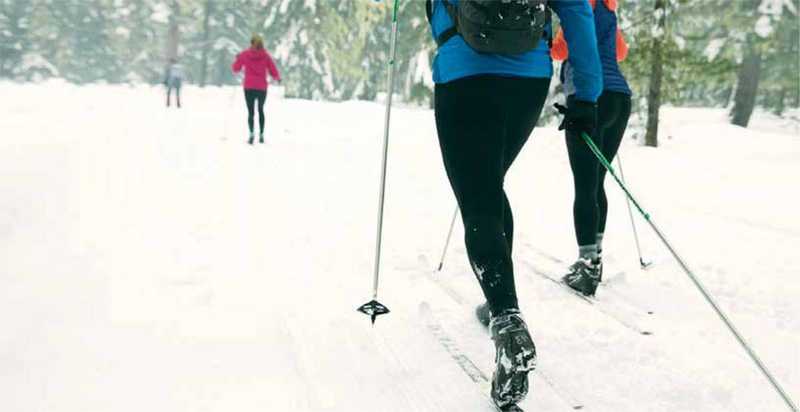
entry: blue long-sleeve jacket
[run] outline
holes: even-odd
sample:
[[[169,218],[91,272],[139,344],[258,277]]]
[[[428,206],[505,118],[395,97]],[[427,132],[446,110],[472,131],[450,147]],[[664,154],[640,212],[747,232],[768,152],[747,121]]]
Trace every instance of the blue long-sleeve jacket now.
[[[632,95],[632,92],[618,64],[617,43],[617,34],[618,20],[616,14],[606,6],[605,2],[598,0],[594,9],[594,17],[598,49],[602,66],[603,82],[603,91],[609,91]],[[571,61],[563,65],[561,78],[565,88],[565,93],[569,95],[578,91],[575,82],[577,76]],[[568,42],[570,49],[572,49],[572,44]]]
[[[598,45],[602,68],[604,85],[603,90],[613,91],[623,93],[630,95],[632,93],[626,80],[619,67],[617,56],[617,36],[618,20],[616,14],[607,7],[604,1],[598,1],[594,11]]]
[[[433,65],[433,79],[435,83],[445,83],[462,78],[482,74],[494,74],[521,77],[550,78],[553,74],[552,62],[546,38],[542,39],[538,47],[532,51],[516,55],[503,55],[479,53],[466,44],[461,36],[455,36],[440,46]],[[552,0],[547,3],[559,17],[569,44],[574,45],[569,60],[574,69],[574,81],[577,99],[586,101],[595,102],[602,91],[602,73],[596,38],[592,9],[587,1],[565,0]],[[454,25],[441,0],[434,0],[431,23],[434,39]],[[548,24],[544,38],[552,34],[552,27]],[[447,0],[457,5],[460,0]]]

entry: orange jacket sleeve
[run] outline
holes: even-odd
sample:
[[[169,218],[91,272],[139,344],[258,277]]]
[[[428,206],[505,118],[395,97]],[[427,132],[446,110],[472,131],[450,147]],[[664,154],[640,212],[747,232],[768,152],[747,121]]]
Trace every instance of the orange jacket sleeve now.
[[[620,62],[624,61],[627,57],[629,48],[625,40],[621,30],[619,28],[617,29],[616,38],[617,61]]]
[[[568,59],[569,53],[568,46],[564,36],[563,30],[560,27],[553,40],[551,50],[551,56],[554,60],[559,61],[564,61]]]

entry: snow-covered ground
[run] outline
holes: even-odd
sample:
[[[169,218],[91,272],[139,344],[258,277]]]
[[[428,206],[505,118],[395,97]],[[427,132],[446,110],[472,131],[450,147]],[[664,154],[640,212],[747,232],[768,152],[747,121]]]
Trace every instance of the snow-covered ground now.
[[[383,106],[362,102],[326,103],[269,98],[267,145],[245,145],[244,100],[236,88],[185,89],[183,109],[164,110],[160,88],[74,85],[52,82],[38,85],[0,84],[0,410],[10,412],[181,411],[491,411],[478,381],[492,371],[492,345],[471,311],[482,298],[466,260],[459,224],[443,272],[434,274],[454,205],[441,165],[431,111],[404,108],[394,111],[389,169],[381,300],[393,310],[373,327],[355,308],[370,298]],[[535,411],[567,411],[580,404],[588,411],[782,411],[785,407],[642,221],[637,220],[645,257],[656,262],[650,270],[640,271],[623,197],[609,180],[611,210],[606,246],[606,281],[595,305],[586,304],[540,275],[556,276],[575,254],[571,216],[571,181],[562,136],[553,128],[537,129],[507,180],[516,218],[515,261],[521,302],[541,358],[530,396],[523,406]],[[795,399],[800,399],[800,215],[797,210],[800,146],[797,125],[757,119],[753,131],[726,125],[722,110],[664,109],[664,146],[652,150],[627,139],[621,152],[631,188]],[[465,356],[479,372],[465,374]]]

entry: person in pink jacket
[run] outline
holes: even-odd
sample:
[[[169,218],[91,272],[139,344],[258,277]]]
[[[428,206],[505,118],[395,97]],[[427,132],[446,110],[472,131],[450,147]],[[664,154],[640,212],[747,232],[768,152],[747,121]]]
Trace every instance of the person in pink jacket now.
[[[280,83],[281,77],[271,56],[264,48],[262,36],[254,34],[251,39],[251,47],[238,54],[232,66],[233,73],[240,73],[244,67],[244,78],[243,83],[245,98],[248,110],[249,144],[253,144],[254,136],[254,110],[257,102],[259,112],[260,130],[260,143],[264,143],[264,130],[265,122],[264,107],[268,86],[267,74]]]

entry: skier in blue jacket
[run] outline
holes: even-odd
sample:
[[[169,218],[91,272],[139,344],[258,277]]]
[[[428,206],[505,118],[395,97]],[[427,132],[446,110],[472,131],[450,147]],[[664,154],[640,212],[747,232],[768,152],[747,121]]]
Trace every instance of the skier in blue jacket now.
[[[454,14],[461,7],[470,6],[458,0],[432,1],[429,8],[432,33],[439,46],[433,65],[435,88],[434,104],[437,130],[445,170],[461,211],[469,260],[488,304],[479,306],[478,312],[488,323],[496,349],[496,369],[492,381],[492,397],[497,405],[506,410],[518,410],[516,404],[528,394],[528,374],[534,367],[536,356],[535,346],[519,311],[511,254],[513,243],[513,219],[510,205],[503,186],[506,173],[527,140],[539,118],[548,92],[553,71],[549,48],[550,22],[546,23],[545,34],[531,50],[516,54],[498,54],[477,52],[465,39],[461,31],[456,35],[446,35],[454,26]],[[597,99],[602,90],[602,75],[596,40],[592,9],[587,1],[551,0],[546,3],[559,17],[567,39],[573,47],[569,60],[574,69],[575,98],[568,103],[564,125],[569,131],[591,133],[595,128]],[[525,0],[513,0],[518,5],[544,2]]]
[[[606,172],[580,135],[566,130],[566,144],[574,180],[575,196],[573,207],[574,226],[578,245],[578,258],[563,279],[570,288],[589,296],[593,296],[602,279],[602,247],[608,210],[608,204],[604,186]],[[603,72],[603,91],[598,101],[598,121],[597,128],[591,137],[609,161],[613,161],[617,153],[631,113],[631,90],[620,68],[618,63],[626,58],[628,49],[618,25],[616,13],[617,0],[590,0],[594,13],[597,39]],[[574,82],[575,77],[573,65],[568,61],[563,64],[561,76],[567,100],[574,99],[577,91]],[[564,60],[569,56],[571,46],[559,32],[554,40],[552,55],[555,60]]]

